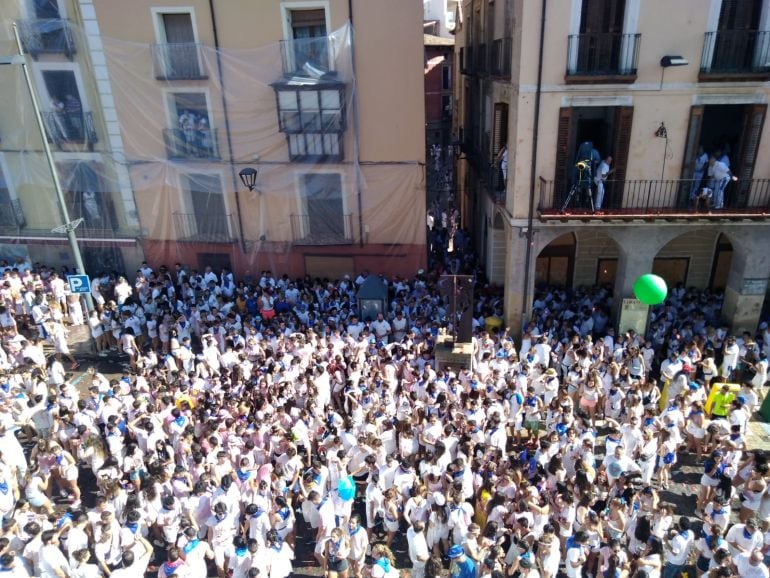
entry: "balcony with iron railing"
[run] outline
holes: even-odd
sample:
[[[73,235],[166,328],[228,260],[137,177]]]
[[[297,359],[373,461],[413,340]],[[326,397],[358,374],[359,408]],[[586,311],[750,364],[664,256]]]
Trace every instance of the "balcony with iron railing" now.
[[[202,51],[203,45],[196,43],[163,43],[152,45],[153,68],[156,79],[169,81],[178,80],[204,80],[208,78]]]
[[[17,21],[19,35],[24,51],[36,59],[43,54],[63,54],[70,60],[77,52],[70,22],[64,19],[56,18],[54,19],[26,19]]]
[[[709,32],[705,33],[699,79],[703,81],[734,80],[753,80],[770,78],[770,31],[742,30]]]
[[[232,243],[236,241],[236,228],[231,214],[212,214],[184,213],[176,212],[172,214],[176,241],[181,242],[220,243]]]
[[[316,246],[349,244],[353,244],[353,214],[336,214],[329,218],[324,218],[303,214],[290,214],[291,223],[292,241],[294,245],[312,245]]]
[[[316,37],[281,41],[280,44],[283,73],[288,76],[302,76],[316,78],[322,78],[327,75],[334,73],[333,60],[329,38],[325,37]]]
[[[92,112],[62,110],[53,112],[43,112],[48,141],[54,143],[60,150],[64,150],[68,144],[85,144],[91,149],[98,140]]]
[[[70,195],[78,199],[68,198],[67,203],[68,214],[71,220],[83,219],[81,223],[77,228],[77,235],[86,238],[105,238],[117,236],[130,236],[135,234],[136,230],[125,230],[121,231],[114,203],[108,192],[100,192],[87,199],[85,193]]]
[[[619,83],[631,83],[636,80],[641,34],[601,33],[571,34],[568,38],[567,67],[565,81],[572,84]]]
[[[752,179],[735,181],[728,184],[724,192],[725,205],[722,209],[710,209],[702,202],[697,210],[691,195],[700,188],[702,182],[686,179],[658,180],[606,180],[605,185],[604,202],[600,212],[593,213],[587,189],[579,190],[568,200],[571,189],[568,183],[557,183],[540,178],[538,210],[542,219],[559,219],[572,218],[605,220],[662,219],[721,219],[770,218],[770,179]],[[591,187],[590,194],[595,198],[595,191]]]
[[[220,154],[218,148],[218,139],[217,129],[164,129],[163,133],[168,159],[173,160],[205,160],[220,159]]]

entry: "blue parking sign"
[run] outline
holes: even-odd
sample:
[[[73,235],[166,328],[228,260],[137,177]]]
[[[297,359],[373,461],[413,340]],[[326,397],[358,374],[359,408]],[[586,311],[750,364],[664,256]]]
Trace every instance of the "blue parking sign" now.
[[[71,293],[79,294],[90,293],[91,289],[91,284],[88,275],[68,275],[67,278]]]

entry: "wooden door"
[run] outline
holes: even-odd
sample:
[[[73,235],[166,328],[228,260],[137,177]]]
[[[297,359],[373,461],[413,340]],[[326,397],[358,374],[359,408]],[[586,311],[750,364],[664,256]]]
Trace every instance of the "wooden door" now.
[[[701,134],[704,112],[704,105],[695,105],[691,107],[690,119],[688,126],[688,130],[685,142],[684,156],[682,163],[681,180],[687,181],[693,178],[694,172],[694,163],[696,155],[701,144]],[[689,205],[689,195],[693,184],[689,182],[682,182],[677,195],[677,203],[679,207],[684,207]]]

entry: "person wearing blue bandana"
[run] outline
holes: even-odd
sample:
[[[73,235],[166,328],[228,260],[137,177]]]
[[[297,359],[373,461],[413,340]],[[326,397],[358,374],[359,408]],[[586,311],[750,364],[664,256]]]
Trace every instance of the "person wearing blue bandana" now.
[[[727,533],[725,537],[730,553],[734,556],[746,552],[750,552],[763,546],[763,533],[757,528],[759,527],[757,519],[753,518],[749,518],[745,524],[738,523],[733,525]]]
[[[373,563],[370,572],[371,578],[397,578],[401,575],[395,565],[395,557],[389,548],[383,544],[376,544],[372,549],[372,555]]]
[[[181,557],[185,560],[188,572],[186,578],[206,578],[207,574],[207,560],[214,560],[215,555],[207,541],[199,539],[197,535],[197,531],[193,526],[189,526],[184,529],[183,533],[178,542],[178,544],[181,549]]]
[[[293,573],[293,562],[294,554],[293,550],[289,544],[282,540],[277,531],[271,529],[267,534],[266,538],[267,548],[267,562],[268,578],[287,578]]]

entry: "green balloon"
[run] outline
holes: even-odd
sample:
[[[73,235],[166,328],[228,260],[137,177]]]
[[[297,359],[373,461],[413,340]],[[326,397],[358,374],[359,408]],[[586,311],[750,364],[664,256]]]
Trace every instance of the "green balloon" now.
[[[639,277],[634,284],[633,289],[634,294],[638,300],[647,305],[657,305],[663,302],[667,295],[667,286],[665,281],[659,276],[651,274],[646,274]]]

